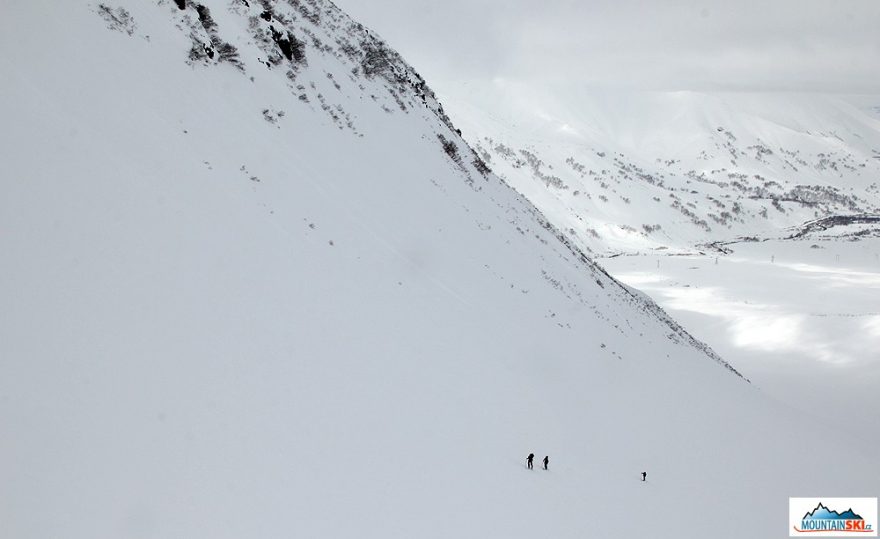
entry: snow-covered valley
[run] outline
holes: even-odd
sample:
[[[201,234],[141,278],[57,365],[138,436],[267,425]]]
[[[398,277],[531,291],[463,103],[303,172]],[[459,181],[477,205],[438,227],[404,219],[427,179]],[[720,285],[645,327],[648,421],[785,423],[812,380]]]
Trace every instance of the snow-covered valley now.
[[[425,80],[380,38],[324,0],[109,1],[105,3],[6,0],[0,20],[0,118],[0,250],[3,270],[0,285],[0,536],[20,538],[465,537],[629,537],[674,534],[686,538],[773,537],[785,533],[788,496],[876,494],[875,455],[858,436],[817,437],[809,416],[772,400],[639,292],[621,286],[523,197],[485,167],[457,132]],[[527,453],[550,456],[550,470],[526,470]]]
[[[857,241],[819,240],[747,242],[726,245],[732,252],[713,256],[695,254],[678,256],[634,255],[604,259],[600,261],[615,277],[655,298],[677,319],[734,364],[763,391],[795,408],[837,425],[877,446],[880,420],[877,412],[877,387],[880,382],[880,363],[875,352],[880,346],[880,259],[880,239],[872,238]]]

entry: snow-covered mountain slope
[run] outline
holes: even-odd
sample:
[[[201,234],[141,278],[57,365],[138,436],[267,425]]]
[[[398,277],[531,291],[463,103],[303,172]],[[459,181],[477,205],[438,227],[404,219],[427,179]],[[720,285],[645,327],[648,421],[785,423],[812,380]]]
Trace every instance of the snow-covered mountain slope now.
[[[322,0],[94,2],[5,1],[1,18],[0,247],[2,257],[0,345],[0,529],[4,537],[581,537],[597,529],[610,538],[655,535],[672,528],[683,537],[772,537],[785,529],[787,495],[868,495],[879,487],[868,455],[844,433],[829,433],[770,401],[640,295],[624,289],[560,236],[528,202],[480,165],[419,76],[374,35]],[[525,471],[523,459],[531,451],[551,458],[550,470]]]
[[[445,97],[455,121],[491,168],[524,194],[583,249],[600,254],[692,249],[695,245],[749,235],[778,235],[779,230],[823,217],[880,212],[880,114],[870,98],[849,99],[824,95],[609,92],[557,88],[536,90],[535,86],[495,80],[492,84],[447,85],[455,94]]]

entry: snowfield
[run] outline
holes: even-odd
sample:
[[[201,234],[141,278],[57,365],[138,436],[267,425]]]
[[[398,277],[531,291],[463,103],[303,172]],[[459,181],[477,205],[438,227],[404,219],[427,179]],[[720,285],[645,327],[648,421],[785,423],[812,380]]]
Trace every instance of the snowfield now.
[[[880,259],[880,240],[874,238],[844,242],[839,237],[846,232],[837,229],[824,234],[811,234],[797,241],[774,240],[726,244],[731,253],[712,256],[695,254],[671,257],[623,256],[601,260],[602,264],[622,281],[648,293],[701,339],[711,344],[766,393],[801,411],[815,415],[874,445],[880,442],[880,418],[876,412],[880,367],[875,352],[880,344]]]
[[[772,401],[645,298],[626,290],[564,238],[531,203],[481,166],[421,77],[376,36],[322,0],[173,2],[6,0],[0,20],[0,118],[0,247],[3,269],[0,285],[0,536],[17,538],[468,537],[638,537],[728,538],[784,536],[789,496],[869,496],[878,491],[875,453],[845,432],[825,437],[823,421]],[[525,470],[527,453],[550,457],[550,470]]]

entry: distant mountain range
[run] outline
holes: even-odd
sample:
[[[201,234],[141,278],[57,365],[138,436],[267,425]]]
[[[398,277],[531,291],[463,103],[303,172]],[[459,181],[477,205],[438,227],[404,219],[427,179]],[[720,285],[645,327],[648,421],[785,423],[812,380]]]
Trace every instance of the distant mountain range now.
[[[608,92],[548,87],[497,81],[488,85],[451,85],[455,94],[442,96],[454,121],[492,169],[533,202],[584,251],[599,254],[688,250],[700,245],[741,236],[778,236],[789,227],[835,215],[880,213],[880,117],[875,106],[880,98],[795,94],[712,94],[693,92]]]

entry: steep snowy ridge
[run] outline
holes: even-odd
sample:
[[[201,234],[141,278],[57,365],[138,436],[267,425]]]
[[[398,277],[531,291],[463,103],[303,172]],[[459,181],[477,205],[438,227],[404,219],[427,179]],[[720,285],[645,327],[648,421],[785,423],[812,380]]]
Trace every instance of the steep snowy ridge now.
[[[749,508],[749,535],[770,538],[785,528],[785,497],[809,492],[857,496],[876,492],[872,455],[842,433],[832,437],[803,428],[807,419],[768,400],[645,298],[620,286],[519,194],[485,168],[460,137],[426,84],[393,50],[326,1],[36,1],[6,0],[0,24],[2,99],[0,103],[0,250],[3,254],[0,322],[0,535],[25,539],[52,537],[525,537],[642,536],[673,528],[680,537],[742,537],[742,526],[728,526],[732,508]],[[527,453],[550,456],[550,471],[524,469]],[[683,527],[678,508],[695,508]],[[814,462],[836,462],[835,469],[816,469]]]
[[[388,113],[398,109],[406,113],[417,107],[430,109],[448,127],[452,126],[434,95],[420,75],[380,39],[361,25],[353,21],[329,2],[307,0],[291,2],[232,2],[223,10],[222,27],[215,20],[218,16],[206,6],[189,0],[174,2],[179,11],[175,17],[177,29],[188,34],[191,44],[187,62],[194,66],[227,63],[237,67],[244,73],[278,70],[287,78],[288,89],[302,102],[318,106],[341,128],[357,129],[353,120],[340,103],[356,96],[360,99],[367,97]],[[112,9],[99,3],[98,11],[115,30],[119,19],[131,19],[130,13],[123,8]],[[360,79],[383,81],[380,92],[369,92]],[[309,60],[315,61],[317,56],[321,68],[309,69]],[[227,32],[234,43],[224,39]],[[244,24],[248,30],[240,32]],[[321,61],[331,57],[334,61]]]
[[[670,339],[676,342],[684,342],[702,351],[729,370],[738,376],[743,377],[736,369],[721,357],[705,343],[701,342],[689,333],[650,298],[644,294],[615,280],[606,270],[587,257],[570,239],[551,224],[544,216],[540,215],[538,219],[539,223],[554,234],[558,240],[570,250],[580,261],[589,266],[594,273],[599,272],[620,287],[639,305],[668,325],[672,331],[669,335]],[[596,280],[597,284],[604,286],[601,280]]]
[[[420,112],[436,134],[439,145],[464,175],[466,183],[479,192],[488,180],[488,168],[461,138],[422,77],[379,38],[344,14],[331,3],[313,0],[274,3],[267,0],[260,2],[234,1],[229,4],[225,18],[213,14],[209,7],[190,0],[172,3],[158,2],[159,6],[166,7],[177,29],[186,34],[191,43],[186,62],[194,68],[227,63],[248,76],[252,69],[258,72],[277,70],[284,74],[290,93],[316,113],[315,102],[341,130],[350,130],[359,137],[365,136],[357,129],[357,117],[348,113],[343,104],[355,97],[363,101],[368,100],[387,114]],[[530,204],[525,203],[522,210],[549,232],[558,238],[574,257],[590,269],[600,287],[615,280],[588,259]],[[647,298],[635,297],[636,306],[654,314],[671,328],[670,338],[683,341],[702,350],[734,373],[739,373],[702,343],[698,342]],[[136,32],[135,17],[123,7],[112,8],[102,2],[95,11],[107,22],[109,28],[133,36]],[[263,119],[276,126],[284,117],[284,111],[271,108],[262,110]],[[532,234],[530,225],[514,218],[510,221],[524,234]],[[243,41],[241,34],[228,31],[229,27],[240,28],[247,23]],[[335,87],[335,92],[318,82],[324,77]],[[309,68],[309,58],[316,58],[321,68]],[[252,181],[259,181],[259,177],[251,176]],[[432,114],[441,122],[435,124]],[[225,21],[222,28],[217,20]]]

